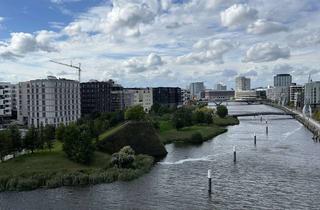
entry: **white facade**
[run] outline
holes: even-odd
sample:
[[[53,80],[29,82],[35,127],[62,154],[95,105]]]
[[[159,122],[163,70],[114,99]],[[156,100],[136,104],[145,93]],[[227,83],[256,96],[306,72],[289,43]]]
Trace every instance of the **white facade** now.
[[[194,82],[196,83],[191,83],[190,86],[190,94],[192,99],[199,99],[201,98],[200,93],[201,95],[201,92],[205,90],[204,83],[202,82]]]
[[[190,91],[186,89],[182,89],[181,91],[182,101],[183,105],[187,105],[189,102],[191,98],[191,96]]]
[[[129,99],[131,104],[132,105],[127,105],[126,103],[126,107],[128,107],[134,105],[141,105],[143,108],[145,112],[149,112],[151,110],[153,103],[153,93],[152,88],[136,88],[132,89],[126,89],[125,91],[128,96],[127,98],[128,98],[127,103],[129,103]],[[132,96],[128,97],[131,92]]]
[[[289,102],[289,87],[271,87],[273,88],[268,88],[266,92],[267,96],[267,98],[271,100],[272,101],[280,103],[280,102],[285,104]]]
[[[308,104],[320,104],[320,81],[315,81],[317,82],[310,82],[305,84],[305,89],[304,94],[305,100],[304,98],[305,105]]]
[[[80,85],[78,81],[62,79],[58,79],[54,77],[48,77],[48,79],[33,80],[25,82],[20,82],[17,86],[17,111],[18,119],[22,124],[26,124],[29,126],[33,125],[37,127],[48,124],[57,126],[60,124],[68,124],[76,121],[81,117],[80,96]]]
[[[11,117],[12,113],[12,88],[13,86],[9,83],[0,82],[0,117]]]
[[[243,91],[236,91],[235,94],[235,100],[241,101],[242,100],[246,100],[257,99],[257,92],[254,90],[247,90]]]
[[[239,76],[241,77],[236,77],[236,91],[246,91],[251,89],[251,82],[250,78],[245,78],[247,77]]]

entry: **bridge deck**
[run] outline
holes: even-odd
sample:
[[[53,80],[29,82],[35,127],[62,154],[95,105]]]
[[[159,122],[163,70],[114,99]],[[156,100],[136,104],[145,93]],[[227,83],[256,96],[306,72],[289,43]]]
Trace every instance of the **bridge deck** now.
[[[234,114],[230,114],[230,116],[235,117],[240,117],[253,116],[268,115],[288,115],[293,116],[297,115],[296,113],[292,113],[280,112],[255,112],[253,113],[248,113]]]

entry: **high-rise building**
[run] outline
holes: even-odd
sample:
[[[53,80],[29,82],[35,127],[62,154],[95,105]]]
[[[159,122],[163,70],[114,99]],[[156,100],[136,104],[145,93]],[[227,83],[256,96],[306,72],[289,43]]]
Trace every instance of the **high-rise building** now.
[[[190,90],[186,89],[181,89],[181,93],[182,101],[183,105],[185,105],[189,104],[191,97]]]
[[[10,83],[6,83],[2,82],[0,84],[0,127],[7,123],[8,119],[10,119],[12,116],[12,87],[13,87]]]
[[[190,94],[192,99],[200,99],[200,93],[205,90],[204,83],[202,82],[194,82],[196,83],[191,83],[190,86]]]
[[[294,103],[295,105],[297,102],[298,95],[302,93],[304,88],[302,85],[291,85],[289,88],[289,101]]]
[[[223,91],[227,90],[227,86],[221,83],[217,83],[219,84],[216,84],[214,89],[219,91]]]
[[[181,105],[182,105],[182,101],[181,88],[175,87],[159,87],[155,88],[152,88],[153,96],[153,103],[155,103],[159,104],[163,106],[172,107],[177,107]]]
[[[243,76],[238,76],[240,77],[236,77],[236,91],[247,91],[251,89],[251,83],[250,85],[251,81],[250,78],[247,78]]]
[[[274,76],[274,87],[289,87],[291,85],[292,81],[292,76],[289,74],[276,74],[278,75]]]
[[[81,88],[81,113],[82,115],[86,115],[90,114],[97,113],[111,112],[111,90],[114,83],[113,81],[104,81],[100,82],[96,80],[90,80],[89,82],[85,82],[80,84]]]
[[[125,109],[125,105],[124,88],[119,84],[113,84],[113,86],[111,88],[111,112],[113,112],[123,110]]]
[[[81,117],[80,96],[80,85],[78,81],[63,79],[58,79],[50,75],[47,79],[40,79],[23,82],[20,82],[17,86],[17,104],[18,120],[25,125],[38,127],[42,124],[44,126],[48,124],[52,125],[67,124],[77,121]]]

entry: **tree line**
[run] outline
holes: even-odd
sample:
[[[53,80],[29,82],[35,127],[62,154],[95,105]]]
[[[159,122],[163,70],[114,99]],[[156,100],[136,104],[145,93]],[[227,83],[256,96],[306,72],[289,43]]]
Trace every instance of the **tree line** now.
[[[2,161],[4,157],[11,154],[16,155],[16,153],[20,152],[25,149],[31,151],[32,153],[36,150],[40,150],[47,149],[51,150],[53,147],[53,142],[55,138],[55,127],[50,125],[42,126],[41,124],[40,128],[36,128],[33,126],[29,128],[23,137],[21,133],[16,125],[12,125],[7,129],[0,131],[0,158]]]

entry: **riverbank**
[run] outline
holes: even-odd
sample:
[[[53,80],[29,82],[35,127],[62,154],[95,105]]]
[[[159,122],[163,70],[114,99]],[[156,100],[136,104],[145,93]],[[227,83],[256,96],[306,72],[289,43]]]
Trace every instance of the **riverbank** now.
[[[132,168],[124,169],[120,169],[111,165],[111,156],[108,154],[100,152],[95,152],[94,159],[91,165],[84,165],[73,162],[67,159],[62,149],[62,144],[56,141],[53,151],[42,151],[31,154],[21,156],[7,161],[0,164],[0,191],[20,191],[31,190],[39,188],[54,188],[64,186],[82,186],[103,183],[110,183],[116,181],[128,181],[136,178],[147,172],[153,167],[154,160],[151,156],[143,155],[136,155]]]
[[[296,110],[291,109],[287,107],[281,106],[276,104],[266,103],[266,105],[273,106],[271,107],[277,108],[287,113],[292,113],[297,114],[293,117],[305,126],[309,131],[313,133],[315,139],[320,139],[320,123],[313,119],[305,116],[300,112]]]
[[[178,130],[174,127],[170,121],[160,121],[160,129],[159,133],[161,140],[164,144],[177,143],[194,143],[192,136],[196,133],[200,133],[203,139],[196,143],[201,143],[209,140],[223,133],[228,132],[226,126],[235,125],[239,124],[239,120],[235,118],[229,116],[222,118],[215,116],[214,115],[213,120],[213,124],[201,124],[185,127]]]

